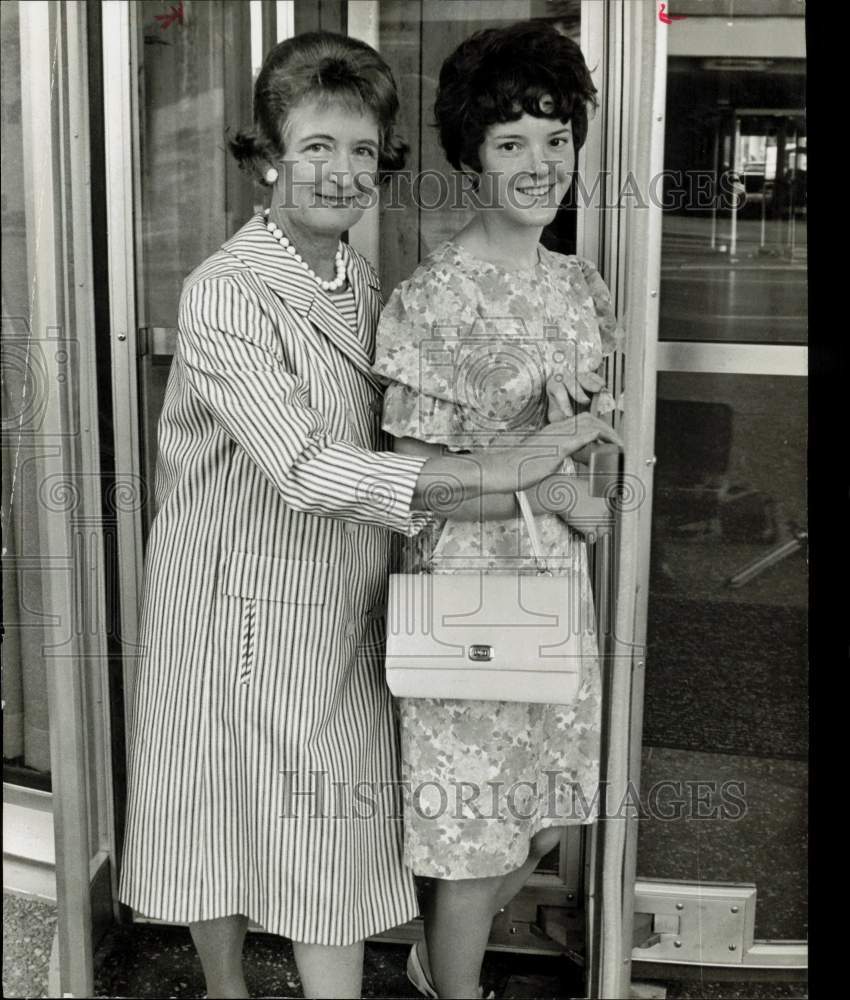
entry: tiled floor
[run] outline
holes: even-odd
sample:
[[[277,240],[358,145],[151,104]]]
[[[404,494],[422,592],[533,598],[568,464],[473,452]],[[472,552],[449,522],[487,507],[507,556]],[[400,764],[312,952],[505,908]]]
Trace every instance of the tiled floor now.
[[[186,928],[142,924],[113,931],[104,941],[96,958],[96,997],[158,997],[191,998],[204,996],[202,973]],[[55,926],[55,907],[4,895],[4,935],[3,990],[6,997],[47,997],[47,965]],[[487,953],[482,979],[487,990],[494,989],[498,997],[549,1000],[582,996],[581,972],[567,961],[556,958]],[[248,982],[254,996],[296,998],[301,995],[290,943],[270,935],[251,933],[246,941],[245,960]],[[751,998],[755,1000],[803,999],[809,995],[803,983],[775,983],[761,984],[719,983],[696,979],[689,982],[666,982],[668,1000]],[[367,998],[403,998],[419,996],[407,982],[404,971],[407,949],[401,946],[369,943],[366,953],[363,996]]]

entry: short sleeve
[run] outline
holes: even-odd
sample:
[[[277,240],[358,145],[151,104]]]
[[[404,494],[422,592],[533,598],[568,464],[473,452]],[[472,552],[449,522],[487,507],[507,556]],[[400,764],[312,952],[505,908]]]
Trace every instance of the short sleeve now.
[[[624,333],[617,319],[610,290],[594,264],[586,258],[577,257],[578,262],[594,303],[602,346],[603,357],[609,355],[618,349],[622,349],[624,338]]]
[[[394,437],[402,438],[407,437],[430,443],[443,444],[453,451],[463,451],[477,447],[483,447],[480,430],[476,431],[472,421],[461,406],[420,392],[410,387],[394,382],[387,387],[384,398],[382,428]],[[491,434],[486,436],[486,443],[490,443]]]
[[[454,402],[454,389],[451,365],[438,365],[440,350],[447,335],[457,334],[459,322],[442,321],[436,307],[439,290],[430,287],[427,278],[417,275],[395,289],[381,314],[376,335],[376,345],[373,371],[386,381],[400,383],[428,395],[450,402]]]
[[[376,339],[376,350],[373,370],[387,385],[384,399],[382,428],[395,437],[408,437],[430,443],[444,444],[451,450],[465,450],[490,444],[494,436],[492,430],[483,434],[479,419],[454,398],[455,389],[452,366],[439,363],[443,349],[443,339],[449,331],[456,331],[459,326],[442,320],[435,307],[439,276],[429,279],[416,276],[394,290],[380,318]]]

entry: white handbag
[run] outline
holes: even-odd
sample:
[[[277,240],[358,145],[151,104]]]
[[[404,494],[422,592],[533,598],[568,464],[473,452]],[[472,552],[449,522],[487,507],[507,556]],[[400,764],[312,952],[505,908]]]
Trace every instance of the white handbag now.
[[[575,699],[582,677],[581,632],[594,624],[580,620],[582,602],[574,591],[578,575],[552,576],[543,558],[533,515],[524,492],[516,494],[528,530],[538,570],[536,575],[471,571],[458,574],[394,574],[390,575],[387,622],[386,677],[390,692],[397,697],[490,700],[566,704]]]

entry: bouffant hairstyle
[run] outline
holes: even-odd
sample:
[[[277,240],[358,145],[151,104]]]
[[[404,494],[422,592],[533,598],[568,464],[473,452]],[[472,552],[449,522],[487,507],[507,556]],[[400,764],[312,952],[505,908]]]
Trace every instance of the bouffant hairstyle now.
[[[571,123],[574,147],[579,150],[587,137],[588,106],[597,107],[596,91],[580,47],[546,20],[531,20],[502,28],[481,30],[463,41],[442,65],[434,111],[440,139],[448,160],[456,170],[466,165],[478,172],[482,170],[478,153],[490,125],[518,120],[524,113]]]
[[[255,84],[253,108],[254,128],[238,132],[227,144],[242,168],[264,184],[269,184],[263,176],[269,165],[284,156],[284,131],[292,110],[303,101],[315,99],[322,103],[340,102],[358,113],[369,112],[376,118],[379,133],[378,178],[385,181],[390,173],[403,167],[408,145],[396,134],[396,119],[399,103],[395,81],[388,65],[376,51],[362,41],[329,32],[311,32],[301,34],[278,44],[267,54]]]

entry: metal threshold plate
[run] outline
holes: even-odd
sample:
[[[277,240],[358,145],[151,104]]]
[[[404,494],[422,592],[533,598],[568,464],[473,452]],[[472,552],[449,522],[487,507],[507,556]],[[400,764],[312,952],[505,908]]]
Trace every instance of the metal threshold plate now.
[[[635,888],[635,917],[648,932],[642,941],[636,939],[632,957],[637,961],[660,961],[685,962],[703,965],[744,963],[747,952],[753,947],[756,899],[756,886],[744,884],[639,880]]]

